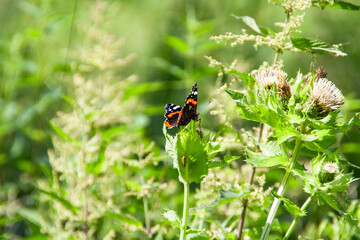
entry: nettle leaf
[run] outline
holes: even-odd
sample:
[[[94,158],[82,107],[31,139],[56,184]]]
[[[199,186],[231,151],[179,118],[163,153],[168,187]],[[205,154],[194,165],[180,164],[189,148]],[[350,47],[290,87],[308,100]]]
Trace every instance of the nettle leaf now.
[[[302,38],[298,37],[292,37],[291,40],[294,47],[307,52],[321,54],[329,53],[333,54],[337,56],[346,56],[347,54],[336,48],[330,44],[324,41],[317,39]]]
[[[255,167],[271,167],[277,165],[284,165],[288,163],[289,162],[288,158],[284,154],[282,150],[279,145],[275,144],[275,142],[269,142],[265,144],[257,143],[260,148],[261,152],[256,152],[252,151],[249,149],[245,149],[245,151],[248,157],[246,161],[247,162],[251,164]]]
[[[177,162],[177,154],[176,147],[177,135],[174,136],[174,137],[168,134],[166,130],[166,126],[164,124],[163,127],[163,133],[165,137],[166,141],[165,146],[165,150],[167,154],[172,160],[174,163]]]
[[[175,211],[171,210],[167,210],[167,211],[163,213],[164,218],[165,218],[174,226],[178,228],[181,228],[181,223],[180,219],[177,215]]]
[[[230,14],[234,17],[239,20],[242,20],[244,24],[245,24],[254,31],[259,34],[262,34],[262,32],[256,23],[256,21],[252,18],[248,16],[237,16],[233,14]]]
[[[354,4],[347,2],[339,0],[334,0],[333,3],[333,4],[329,2],[323,1],[312,1],[312,6],[316,7],[325,8],[337,9],[350,10],[360,10],[360,6],[358,6]]]
[[[282,197],[275,193],[276,192],[271,191],[271,192],[274,196],[274,197],[278,198],[284,202],[284,206],[287,211],[291,214],[295,216],[297,216],[301,217],[306,216],[306,211],[302,210],[297,206],[290,200],[286,198]]]
[[[138,220],[131,216],[132,217],[127,216],[123,214],[118,213],[109,210],[105,212],[105,216],[107,216],[118,220],[125,223],[139,227],[143,226],[142,225],[142,222]]]
[[[201,209],[218,206],[224,204],[228,203],[241,198],[248,196],[251,193],[248,191],[243,191],[237,192],[220,189],[219,194],[220,192],[220,197],[216,199],[212,202],[208,204],[198,207],[190,208],[190,210],[189,211]]]
[[[189,182],[187,183],[195,182],[199,183],[208,173],[207,160],[207,156],[204,145],[202,145],[200,136],[197,132],[195,126],[195,121],[191,121],[186,127],[180,130],[177,136],[176,143],[176,162],[174,162],[174,166],[178,169],[180,181],[184,182],[182,183]]]
[[[330,193],[323,192],[319,192],[318,196],[320,200],[324,202],[324,201],[330,206],[334,209],[336,210],[342,215],[346,214],[346,209],[344,207],[335,196]]]

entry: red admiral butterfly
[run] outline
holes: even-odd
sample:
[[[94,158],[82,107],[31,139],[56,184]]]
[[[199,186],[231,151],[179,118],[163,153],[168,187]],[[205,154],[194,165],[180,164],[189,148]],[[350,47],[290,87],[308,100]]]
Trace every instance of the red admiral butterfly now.
[[[197,83],[195,82],[192,88],[192,90],[188,96],[185,102],[185,106],[183,107],[173,104],[166,104],[165,108],[166,112],[163,116],[167,118],[164,123],[168,128],[183,126],[185,126],[192,120],[198,120],[198,115],[200,114],[196,112],[197,106]]]

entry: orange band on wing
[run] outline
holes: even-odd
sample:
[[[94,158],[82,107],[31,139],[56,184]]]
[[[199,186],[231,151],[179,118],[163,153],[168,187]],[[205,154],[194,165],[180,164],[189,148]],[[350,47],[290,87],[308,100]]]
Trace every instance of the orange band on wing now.
[[[193,100],[195,99],[189,98],[186,102],[187,105],[189,102],[193,104],[195,107],[197,105],[197,101]]]
[[[166,116],[168,117],[172,117],[172,116],[180,113],[180,111],[177,111],[170,113]]]
[[[164,124],[166,127],[172,128],[173,126],[167,121],[165,121]]]

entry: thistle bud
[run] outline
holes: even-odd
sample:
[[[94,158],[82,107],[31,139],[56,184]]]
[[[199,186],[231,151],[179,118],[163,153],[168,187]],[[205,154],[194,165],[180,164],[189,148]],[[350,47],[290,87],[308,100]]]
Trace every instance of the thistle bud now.
[[[255,75],[256,82],[261,86],[270,89],[275,83],[277,88],[277,93],[280,97],[281,102],[286,110],[287,108],[288,100],[289,100],[291,96],[291,92],[290,87],[287,82],[285,78],[285,73],[282,71],[278,69],[273,69],[275,70],[271,70],[261,71]]]
[[[277,86],[277,94],[281,97],[281,101],[285,109],[286,111],[287,109],[288,102],[291,96],[291,91],[290,87],[287,82],[283,74],[279,74],[277,80],[276,84]]]
[[[320,182],[324,184],[330,182],[334,180],[337,173],[338,175],[339,171],[339,168],[336,163],[332,162],[325,162],[320,172],[318,177]]]
[[[328,76],[327,71],[326,73],[322,66],[319,66],[316,71],[316,75],[314,79],[314,83],[315,82],[322,78],[327,78],[327,74]],[[306,85],[310,83],[311,79],[311,76],[307,79],[306,84]]]

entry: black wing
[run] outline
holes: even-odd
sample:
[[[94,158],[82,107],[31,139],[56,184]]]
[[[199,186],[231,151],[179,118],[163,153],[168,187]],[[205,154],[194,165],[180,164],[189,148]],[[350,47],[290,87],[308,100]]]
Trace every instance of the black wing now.
[[[164,116],[166,119],[164,123],[167,127],[171,128],[175,126],[177,127],[178,125],[178,120],[180,115],[182,111],[182,107],[178,105],[172,104],[166,104],[165,108],[166,114],[165,112]]]
[[[197,113],[197,83],[195,82],[192,88],[192,90],[188,96],[185,102],[185,105],[180,113],[180,114],[177,126],[185,126],[192,120],[198,120],[198,117],[199,113]]]

